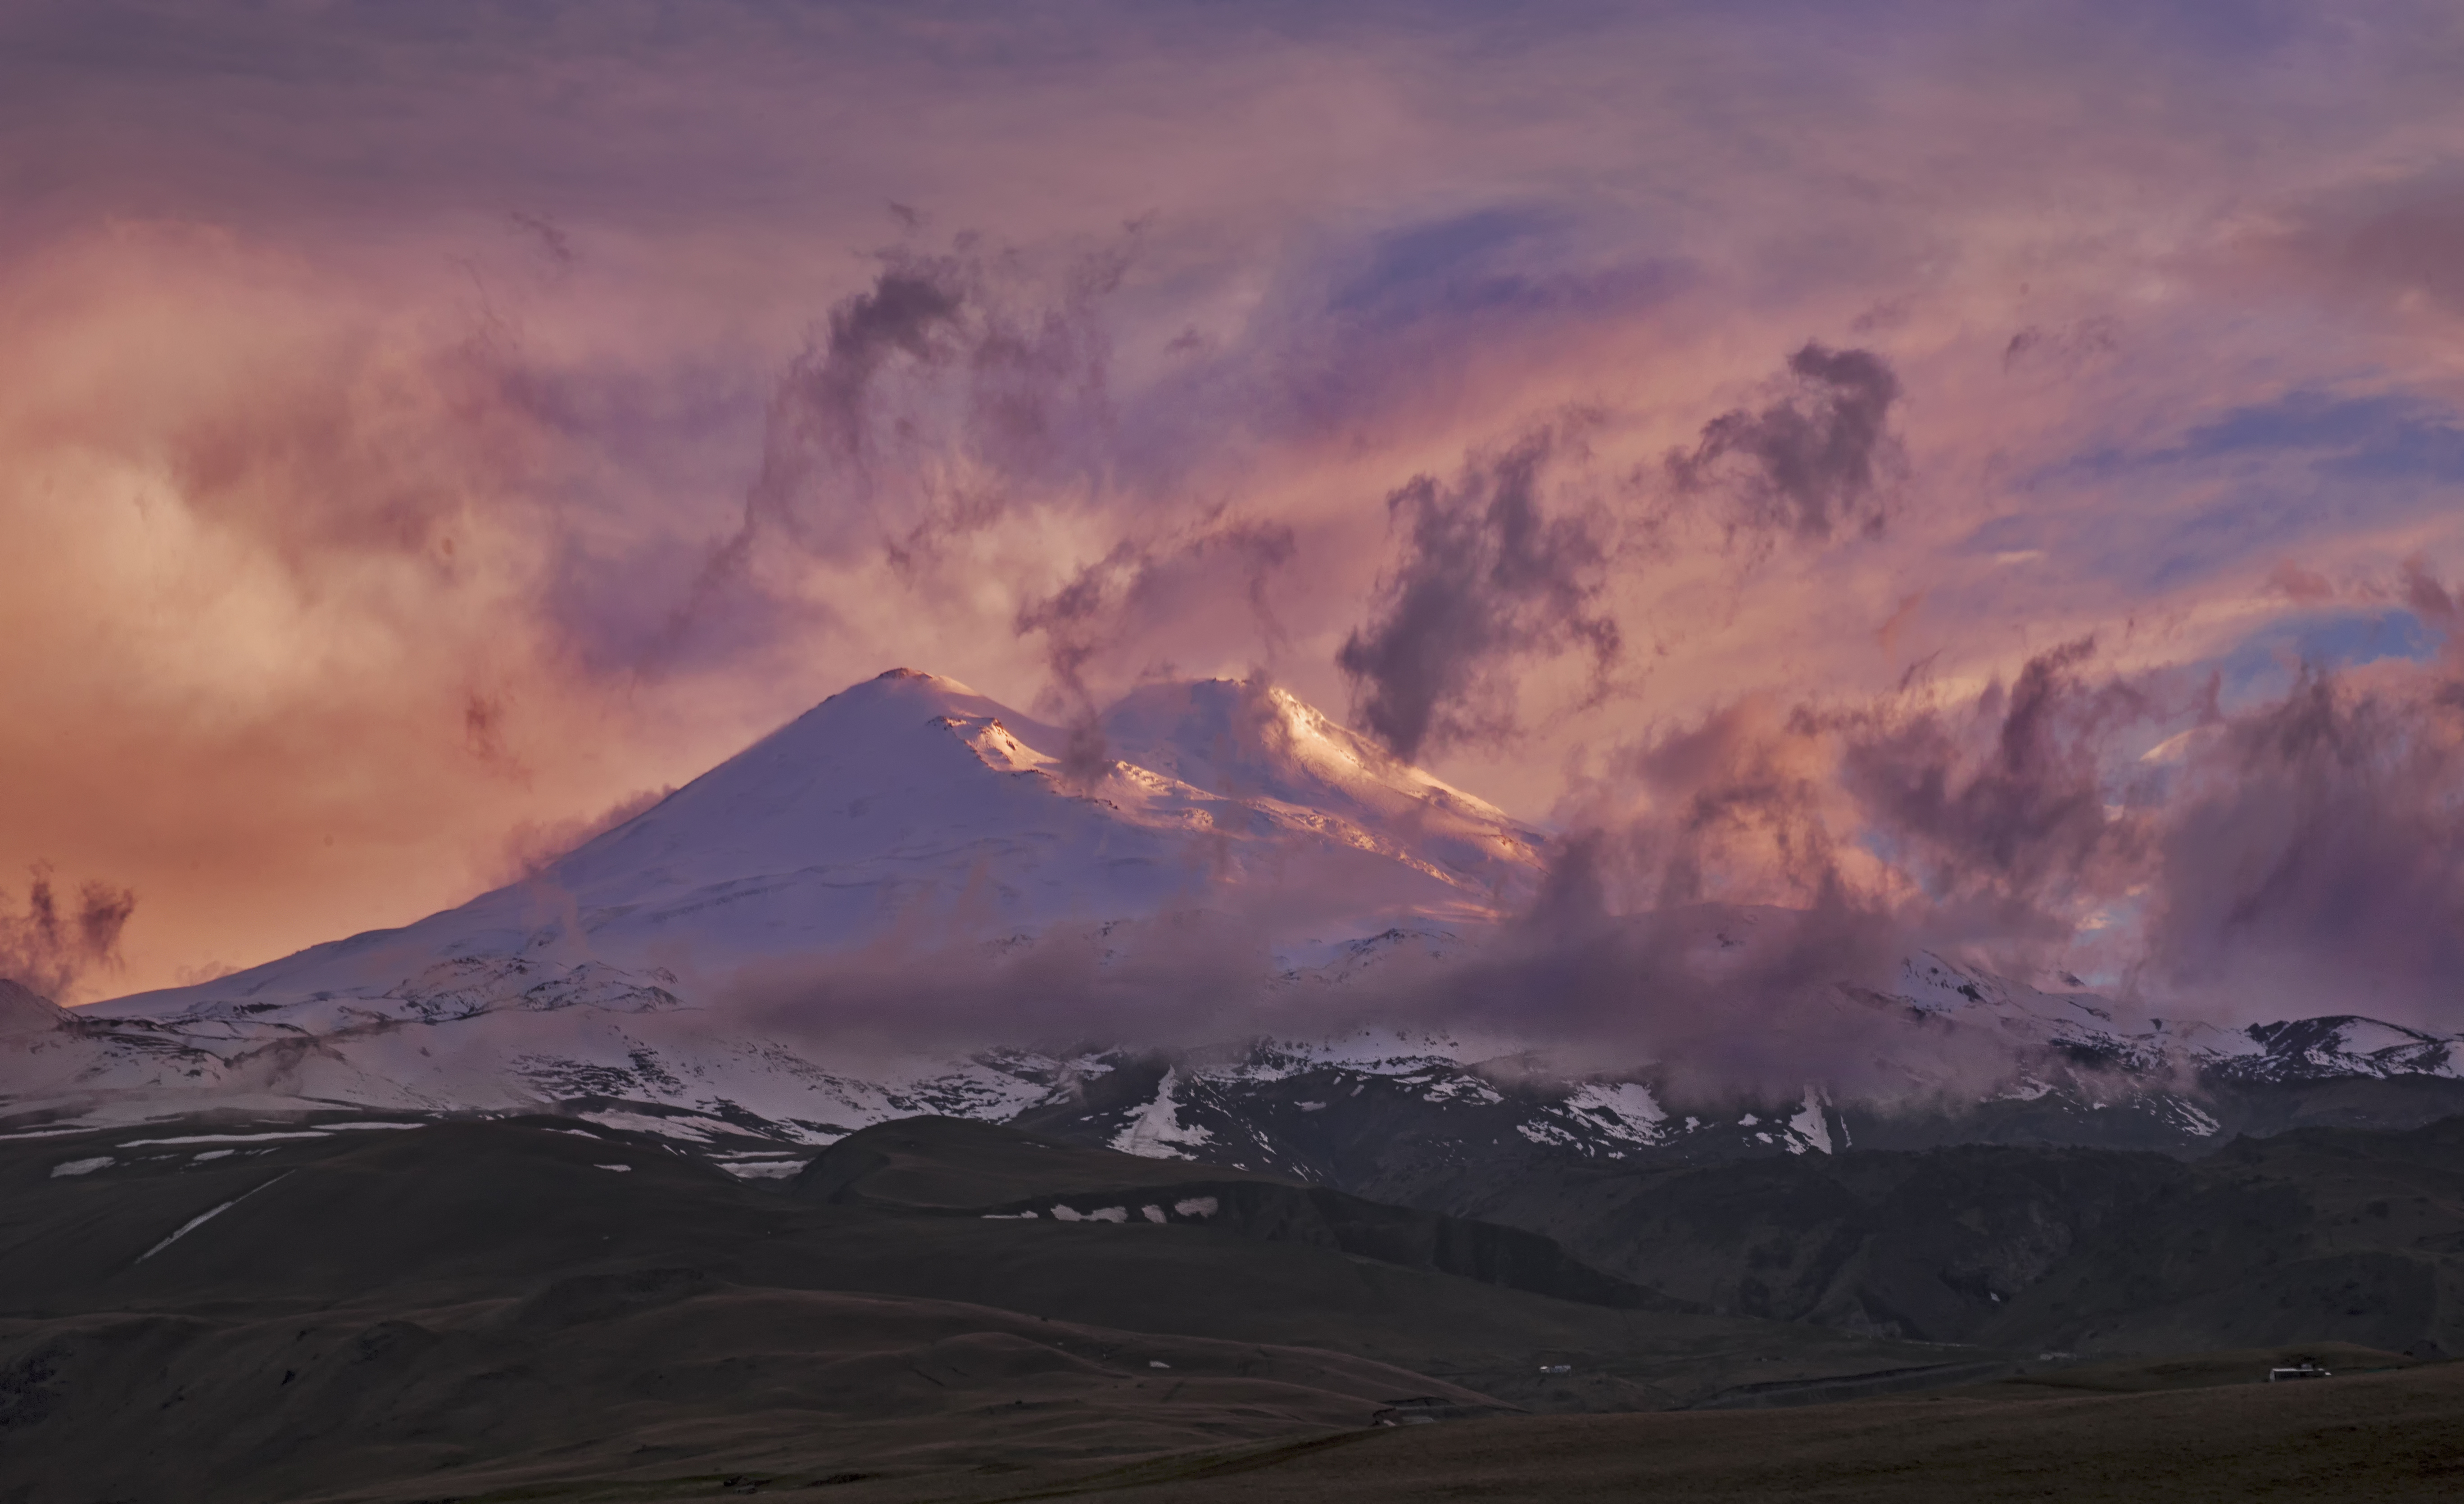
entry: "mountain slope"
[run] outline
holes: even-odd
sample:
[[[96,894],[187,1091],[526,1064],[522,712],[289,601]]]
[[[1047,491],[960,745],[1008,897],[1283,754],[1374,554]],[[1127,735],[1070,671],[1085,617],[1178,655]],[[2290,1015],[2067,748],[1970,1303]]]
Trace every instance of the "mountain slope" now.
[[[1512,1283],[1548,1266],[1530,1260],[1459,1277],[1409,1247],[1360,1256],[1324,1242],[1176,1220],[988,1216],[947,1200],[1051,1189],[1019,1161],[1051,1155],[1065,1182],[1102,1204],[1136,1194],[1153,1162],[1070,1149],[1019,1134],[926,1121],[850,1141],[842,1161],[885,1146],[940,1179],[855,1164],[849,1182],[878,1194],[804,1196],[735,1182],[655,1139],[553,1118],[446,1123],[326,1117],[306,1123],[80,1132],[0,1144],[0,1496],[17,1501],[652,1496],[847,1481],[846,1473],[919,1478],[943,1498],[980,1466],[1071,1463],[1505,1408],[1670,1407],[1751,1381],[1837,1382],[1915,1368],[1960,1378],[1980,1357],[1817,1329],[1551,1298]],[[1427,1229],[1440,1218],[1355,1206],[1353,1218]],[[1577,1267],[1543,1240],[1519,1233],[1513,1246],[1550,1255],[1557,1284]],[[1580,1378],[1542,1380],[1550,1361],[1580,1365]]]
[[[546,1117],[451,1123],[324,1115],[305,1121],[65,1132],[0,1142],[0,1496],[22,1500],[645,1497],[912,1483],[898,1497],[1021,1496],[1017,1468],[1106,1465],[1144,1453],[1522,1410],[1723,1409],[1862,1398],[2020,1373],[2037,1395],[2250,1382],[2297,1354],[2375,1370],[2431,1356],[2464,1325],[2455,1252],[2464,1218],[2464,1121],[2408,1136],[2314,1132],[2236,1147],[2201,1164],[2066,1149],[1785,1158],[1716,1170],[1620,1171],[1519,1185],[1608,1259],[1731,1310],[1689,1312],[1588,1271],[1558,1244],[1278,1182],[1124,1157],[977,1123],[915,1119],[850,1136],[789,1185],[741,1185],[658,1139]],[[2260,1349],[2122,1369],[2077,1369],[2068,1352],[2194,1354],[2224,1340]],[[1552,1427],[1520,1419],[1537,1469]],[[1913,1418],[1884,1401],[1832,1411],[1846,1415]],[[1926,1425],[1988,1395],[1947,1395]]]
[[[1147,685],[1068,733],[935,676],[897,670],[847,690],[526,881],[404,927],[334,941],[215,982],[63,1011],[18,989],[0,995],[0,1126],[149,1118],[217,1108],[272,1114],[322,1103],[437,1114],[558,1111],[662,1133],[756,1175],[780,1171],[791,1152],[887,1119],[932,1113],[1006,1121],[1148,1156],[1206,1160],[1405,1200],[1467,1165],[1673,1161],[1977,1141],[2209,1151],[2235,1135],[2320,1123],[2405,1127],[2464,1109],[2456,1040],[2343,1016],[2235,1028],[2159,1016],[2085,991],[2047,991],[1919,953],[1885,986],[1840,986],[1807,1005],[1837,1013],[1836,1034],[1900,1065],[1925,1109],[1841,1095],[1815,1060],[1802,1080],[1754,1098],[1679,1099],[1660,1061],[1612,1071],[1413,1024],[1407,985],[1505,948],[1537,890],[1546,840],[1270,687],[1221,681]],[[1683,940],[1711,984],[1799,921],[1785,911],[1704,906],[1636,921]],[[1924,1074],[1929,1058],[1964,1061],[1960,1073]]]
[[[971,1023],[975,1039],[883,1046],[908,1023],[928,970],[962,1010],[1028,962],[1025,984],[1070,1004],[1075,982],[1032,971],[1051,947],[1102,981],[1137,946],[1177,976],[1192,938],[1225,951],[1235,985],[1374,963],[1392,937],[1480,928],[1529,900],[1543,839],[1485,804],[1391,758],[1280,691],[1226,682],[1150,687],[1118,705],[1101,734],[1120,751],[1081,780],[1064,770],[1071,737],[940,677],[900,670],[852,687],[525,881],[404,927],[339,940],[208,984],[115,1000],[64,1015],[33,999],[11,1012],[0,1115],[142,1117],[194,1110],[205,1098],[251,1111],[316,1101],[427,1111],[590,1110],[673,1129],[688,1139],[822,1142],[864,1124],[926,1111],[1003,1117],[1048,1095],[1076,1069],[1045,1054],[969,1059],[1011,1027],[1000,1013]],[[1176,1007],[1169,984],[1114,984],[1133,1012]],[[860,1015],[847,989],[869,985],[873,1013]]]
[[[1966,1145],[1924,1151],[1784,1157],[1713,1166],[1531,1163],[1509,1173],[1459,1176],[1413,1199],[1460,1214],[1537,1229],[1598,1268],[1725,1314],[1803,1320],[1925,1340],[2107,1353],[2175,1351],[2335,1339],[2431,1358],[2464,1352],[2464,1117],[2399,1134],[2310,1127],[2265,1139],[2240,1139],[2199,1161],[2090,1149]]]
[[[526,880],[401,929],[359,935],[203,984],[113,1000],[111,1015],[164,1019],[249,1003],[297,1004],[321,993],[376,997],[445,961],[514,955],[569,966],[591,962],[645,977],[640,986],[712,987],[750,962],[813,956],[895,935],[921,948],[996,940],[1062,923],[1092,924],[1177,910],[1228,909],[1260,917],[1305,945],[1375,933],[1397,919],[1441,923],[1493,919],[1532,889],[1541,838],[1481,802],[1391,761],[1283,693],[1217,681],[1134,696],[1114,713],[1122,743],[1163,766],[1117,759],[1082,784],[1064,773],[1069,736],[936,675],[897,669],[842,693]]]

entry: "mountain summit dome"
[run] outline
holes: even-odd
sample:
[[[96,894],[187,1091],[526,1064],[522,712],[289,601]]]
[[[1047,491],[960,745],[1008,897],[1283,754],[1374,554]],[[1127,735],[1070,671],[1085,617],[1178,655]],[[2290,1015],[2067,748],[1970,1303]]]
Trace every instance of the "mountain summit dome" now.
[[[215,982],[115,1001],[114,1014],[173,1016],[211,1001],[289,1003],[320,992],[385,988],[444,961],[517,956],[717,978],[751,962],[828,954],[896,932],[921,943],[961,943],[1177,911],[1228,911],[1259,923],[1270,937],[1320,943],[1371,934],[1401,919],[1477,923],[1527,901],[1538,874],[1540,836],[1485,803],[1404,763],[1279,688],[1228,680],[1150,685],[1129,695],[1095,722],[1105,752],[1096,769],[1084,767],[1088,739],[1009,708],[951,678],[898,668],[842,691],[621,825],[596,835],[528,878],[407,926],[330,942]]]

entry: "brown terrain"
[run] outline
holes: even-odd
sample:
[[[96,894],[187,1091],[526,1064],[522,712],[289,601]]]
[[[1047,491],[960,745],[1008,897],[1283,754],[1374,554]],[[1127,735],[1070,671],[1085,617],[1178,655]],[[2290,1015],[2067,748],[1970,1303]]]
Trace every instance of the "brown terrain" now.
[[[2252,1274],[2184,1302],[2170,1263],[2235,1234],[2201,1225],[2197,1197],[2148,1229],[2149,1270],[2096,1243],[2039,1275],[2138,1345],[2077,1358],[2008,1340],[1926,1341],[1850,1323],[1740,1314],[1722,1291],[1698,1200],[1671,1199],[1668,1225],[1699,1229],[1670,1259],[1715,1277],[1639,1279],[1649,1260],[1586,1261],[1540,1231],[1398,1206],[1220,1166],[1143,1160],[955,1119],[907,1119],[847,1138],[788,1182],[743,1183],[656,1140],[551,1118],[372,1128],[227,1121],[0,1140],[0,1501],[651,1500],[751,1494],[855,1500],[1067,1497],[1838,1498],[2448,1497],[2464,1486],[2464,1369],[2340,1338],[2336,1324],[2387,1324],[2367,1289],[2311,1290],[2304,1268],[2396,1261],[2411,1331],[2449,1331],[2452,1134],[2365,1135],[2266,1149],[2282,1187],[2228,1167],[2226,1215],[2255,1195],[2307,1194],[2335,1223],[2313,1259],[2299,1215],[2239,1253]],[[1969,1207],[1902,1213],[1903,1261],[1940,1255],[1924,1217],[1957,1224]],[[1949,1169],[1837,1166],[1888,1183],[1975,1178],[1953,1154]],[[2232,1342],[2256,1294],[2281,1286],[2265,1342]],[[2299,1355],[2337,1370],[2331,1380],[2268,1385],[2266,1368]],[[1870,1266],[1859,1276],[1900,1291],[1917,1276]],[[2126,1317],[2134,1288],[2157,1297],[2154,1314]],[[2312,1320],[2331,1296],[2354,1315]]]

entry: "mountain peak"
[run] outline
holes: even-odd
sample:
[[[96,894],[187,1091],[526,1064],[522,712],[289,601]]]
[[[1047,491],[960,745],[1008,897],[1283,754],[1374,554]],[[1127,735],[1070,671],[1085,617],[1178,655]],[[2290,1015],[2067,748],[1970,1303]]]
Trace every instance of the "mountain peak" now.
[[[30,1033],[55,1028],[63,1015],[63,1010],[49,999],[7,977],[0,977],[0,1035]]]
[[[393,986],[442,962],[499,955],[675,969],[687,989],[718,985],[748,962],[822,956],[898,931],[947,945],[1189,910],[1232,910],[1305,927],[1309,943],[1378,933],[1397,921],[1480,922],[1524,901],[1537,883],[1539,836],[1483,802],[1401,763],[1284,690],[1231,679],[1145,686],[1121,699],[1100,720],[1111,762],[1091,784],[1065,777],[1073,737],[946,677],[899,667],[839,692],[622,825],[595,836],[524,881],[404,928],[335,941],[213,983],[117,1003],[114,1011],[175,1012],[220,999],[267,1001]]]

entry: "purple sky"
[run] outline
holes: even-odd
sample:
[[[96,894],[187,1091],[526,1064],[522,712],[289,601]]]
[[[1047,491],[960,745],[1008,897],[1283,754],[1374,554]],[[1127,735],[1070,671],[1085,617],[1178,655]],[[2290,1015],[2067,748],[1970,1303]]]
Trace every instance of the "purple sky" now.
[[[73,998],[165,984],[456,903],[639,792],[681,782],[853,678],[910,664],[1063,719],[1149,675],[1268,675],[1521,815],[1604,834],[1616,906],[1704,896],[1810,903],[1833,884],[1943,937],[2157,991],[2255,990],[2251,1008],[2360,1006],[2464,1028],[2464,721],[2450,594],[2464,546],[2464,17],[2451,4],[1548,5],[37,4],[0,6],[0,864],[11,943]],[[55,942],[26,906],[38,861],[66,914]]]

